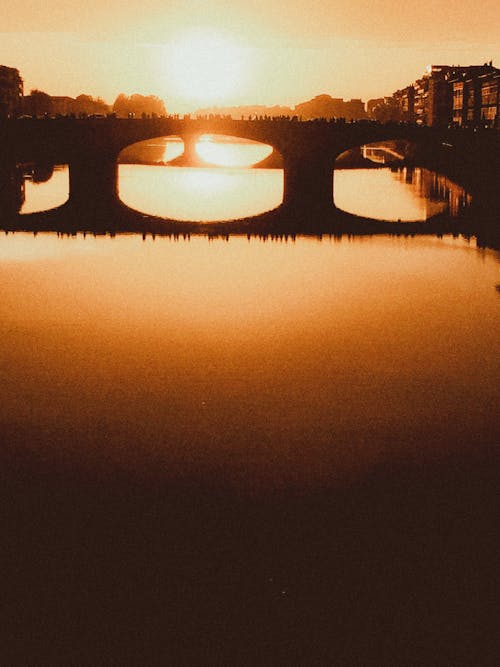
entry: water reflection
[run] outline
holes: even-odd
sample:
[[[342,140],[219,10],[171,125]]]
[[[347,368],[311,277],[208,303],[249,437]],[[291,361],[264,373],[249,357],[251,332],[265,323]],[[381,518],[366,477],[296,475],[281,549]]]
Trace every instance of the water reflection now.
[[[67,165],[34,165],[32,169],[24,172],[25,199],[21,208],[21,214],[30,213],[49,210],[63,204],[67,201],[69,193],[69,171]]]
[[[194,168],[189,169],[173,168],[163,171],[152,171],[147,167],[135,165],[120,165],[120,197],[129,207],[148,213],[180,220],[195,220],[206,221],[242,218],[269,210],[279,205],[283,197],[283,170],[229,169],[222,170]],[[471,202],[471,197],[460,187],[441,175],[419,168],[398,169],[349,169],[336,171],[334,181],[334,200],[339,209],[358,215],[383,220],[404,221],[425,220],[437,214],[446,212],[457,217]]]
[[[444,176],[422,168],[402,167],[390,169],[386,168],[366,170],[362,169],[336,170],[334,184],[334,199],[338,208],[350,213],[382,220],[402,221],[425,220],[437,214],[446,212],[453,216],[457,216],[471,204],[471,198],[465,190]]]
[[[283,195],[283,171],[262,171],[257,175],[248,169],[239,174],[233,170],[222,172],[206,169],[181,170],[155,173],[129,166],[120,168],[120,192],[122,200],[132,208],[147,213],[182,220],[210,221],[242,218],[273,209],[281,203]],[[423,221],[441,212],[456,216],[470,204],[471,198],[464,190],[441,175],[420,168],[344,169],[367,161],[365,154],[358,151],[360,155],[340,162],[334,178],[334,200],[339,209],[358,215],[381,220],[406,221]],[[221,137],[214,135],[203,135],[194,143],[195,157],[207,163],[244,168],[261,161],[273,153],[270,146],[233,137]],[[168,137],[150,142],[138,143],[122,152],[121,162],[138,162],[144,164],[164,164],[183,154],[183,144],[179,138]],[[409,148],[389,141],[385,146],[366,146],[363,151],[380,151],[384,158],[401,159]]]
[[[161,469],[167,476],[211,477],[238,486],[315,485],[389,459],[425,459],[451,450],[487,445],[496,431],[499,346],[498,263],[493,252],[482,252],[461,239],[379,237],[332,242],[297,239],[295,243],[262,243],[235,237],[226,242],[197,237],[188,242],[133,237],[56,239],[52,234],[0,236],[0,366],[9,370],[8,381],[1,383],[0,418],[3,436],[22,450],[36,441],[36,455],[47,461],[62,457],[82,465]]]
[[[34,213],[53,209],[67,201],[69,193],[69,173],[67,165],[58,165],[39,163],[28,163],[24,164],[0,165],[0,219],[3,218],[7,221],[19,213]]]
[[[445,176],[422,168],[405,167],[400,169],[395,169],[391,172],[397,177],[399,181],[412,186],[421,198],[425,198],[429,202],[440,204],[451,216],[456,217],[468,207],[472,204],[472,197],[461,187]]]
[[[196,220],[207,222],[216,220],[233,219],[254,215],[275,208],[283,201],[283,170],[246,169],[238,168],[213,168],[153,167],[142,165],[119,165],[119,191],[121,200],[131,208],[151,214],[181,220]]]
[[[67,165],[57,165],[41,163],[25,163],[27,164],[0,165],[0,216],[7,220],[19,213],[23,214],[49,210],[61,205],[68,199],[69,191],[69,173]]]
[[[121,200],[132,209],[149,214],[181,221],[196,221],[207,222],[251,217],[278,207],[283,199],[283,169],[253,169],[245,165],[258,163],[272,153],[271,147],[254,142],[243,142],[233,137],[215,138],[211,135],[202,135],[195,144],[197,157],[203,162],[234,165],[232,167],[196,168],[170,166],[184,154],[184,143],[177,137],[168,137],[133,145],[120,154],[119,189]],[[422,168],[336,168],[334,179],[334,200],[338,209],[361,216],[388,221],[422,221],[442,212],[457,217],[471,204],[471,197],[464,190],[445,177]],[[0,176],[1,215],[7,220],[18,213],[30,213],[49,210],[62,204],[68,199],[69,177],[67,166],[43,164],[3,166]]]

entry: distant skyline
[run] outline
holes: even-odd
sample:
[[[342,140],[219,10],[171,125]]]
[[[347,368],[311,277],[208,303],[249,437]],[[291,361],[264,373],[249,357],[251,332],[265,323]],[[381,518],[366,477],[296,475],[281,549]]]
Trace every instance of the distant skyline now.
[[[168,6],[158,0],[129,4],[119,0],[77,2],[73,0],[20,0],[4,11],[0,36],[0,64],[19,68],[27,92],[36,87],[52,95],[92,94],[112,103],[119,93],[154,94],[164,99],[168,111],[181,113],[205,106],[256,104],[292,106],[324,92],[336,97],[368,99],[387,95],[419,78],[428,64],[481,64],[490,60],[500,68],[500,13],[497,0],[484,0],[476,12],[466,0],[454,0],[440,5],[424,0],[412,6],[390,0],[354,1],[292,0],[286,3],[248,2],[221,0],[172,1]]]

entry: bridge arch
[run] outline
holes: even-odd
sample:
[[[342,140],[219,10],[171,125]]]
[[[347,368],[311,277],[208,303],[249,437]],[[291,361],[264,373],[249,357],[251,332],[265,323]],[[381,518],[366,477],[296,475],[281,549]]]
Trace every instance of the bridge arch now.
[[[395,139],[383,139],[348,150],[338,157],[335,164],[336,179],[335,196],[335,205],[340,211],[360,216],[390,221],[425,221],[439,214],[448,214],[455,218],[465,211],[471,204],[471,197],[467,190],[446,173],[446,169],[436,169],[435,165],[425,160],[425,144],[419,144],[406,138],[399,137]],[[440,143],[432,149],[432,155],[439,158],[440,153],[449,150],[449,146],[443,147]],[[354,195],[361,188],[364,193],[363,201],[359,201]],[[379,191],[385,192],[385,197],[380,197]]]
[[[447,129],[390,123],[385,125],[364,121],[352,123],[260,119],[249,121],[220,117],[207,117],[199,119],[168,117],[151,119],[90,119],[8,120],[0,123],[0,141],[4,158],[20,161],[32,160],[35,154],[52,157],[55,164],[68,163],[70,168],[70,203],[85,210],[106,209],[118,203],[117,182],[117,159],[121,150],[134,142],[166,135],[217,133],[259,141],[273,146],[283,157],[285,179],[284,202],[292,212],[296,207],[307,210],[317,200],[322,208],[333,207],[332,176],[336,156],[349,148],[386,139],[407,138],[419,147],[421,164],[446,175],[465,187],[477,202],[498,214],[498,185],[500,181],[500,132],[493,130]]]
[[[194,133],[179,135],[160,136],[135,142],[122,149],[118,156],[118,163],[123,164],[142,164],[175,166],[244,167],[282,168],[282,158],[278,150],[269,144],[239,136],[229,136],[221,132],[217,133],[212,132],[204,134]],[[231,144],[236,144],[241,142],[236,151],[231,151]],[[238,157],[238,151],[243,154]]]
[[[166,164],[183,154],[184,148],[184,143],[181,137],[177,135],[167,135],[139,141],[131,144],[122,149],[118,155],[118,164],[136,164],[159,165]]]
[[[227,135],[221,131],[204,135],[194,134],[170,135],[170,137],[157,137],[132,144],[119,153],[118,187],[120,203],[142,213],[163,217],[171,220],[209,222],[247,218],[265,213],[280,206],[283,200],[283,180],[282,171],[276,170],[267,174],[261,169],[252,169],[275,151],[269,144]],[[169,138],[176,138],[174,152],[165,150]],[[192,166],[191,170],[177,169]]]

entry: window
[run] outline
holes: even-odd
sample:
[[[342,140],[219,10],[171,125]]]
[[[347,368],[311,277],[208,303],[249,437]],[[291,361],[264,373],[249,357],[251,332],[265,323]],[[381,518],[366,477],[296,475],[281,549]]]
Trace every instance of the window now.
[[[483,83],[482,88],[482,106],[496,105],[498,97],[498,81],[490,82]]]

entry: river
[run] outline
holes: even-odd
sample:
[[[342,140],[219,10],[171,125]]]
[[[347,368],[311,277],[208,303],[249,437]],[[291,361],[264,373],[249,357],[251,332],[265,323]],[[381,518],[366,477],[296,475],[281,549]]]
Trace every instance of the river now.
[[[124,161],[141,161],[149,164],[119,164],[119,194],[123,202],[132,208],[150,214],[181,220],[211,221],[242,218],[268,211],[280,205],[283,198],[283,170],[251,168],[252,164],[265,159],[271,151],[271,147],[251,142],[216,140],[209,135],[200,138],[196,151],[202,160],[215,164],[219,168],[190,168],[162,165],[179,157],[184,149],[182,141],[170,138],[141,143],[124,152]],[[470,203],[470,199],[463,189],[442,176],[421,168],[379,169],[340,169],[335,172],[335,202],[338,208],[354,214],[385,220],[403,221],[424,220],[438,213],[448,212],[456,216]],[[50,180],[39,184],[28,178],[25,182],[25,200],[20,212],[27,213],[42,211],[62,204],[67,200],[69,189],[68,167],[58,166]]]
[[[101,234],[21,231],[0,234],[0,516],[2,528],[2,595],[4,603],[2,656],[7,664],[101,664],[110,656],[120,664],[363,665],[479,664],[498,634],[494,610],[498,560],[500,292],[499,253],[458,235],[290,236],[279,240],[247,234],[216,238],[202,235]],[[280,204],[283,172],[232,166],[218,170],[121,164],[119,194],[132,207],[183,219],[247,215]],[[335,173],[336,203],[359,213],[404,220],[426,217],[447,207],[451,213],[467,203],[467,195],[428,171],[344,170]],[[44,184],[26,180],[24,212],[63,204],[68,192],[68,169],[61,167]]]
[[[428,457],[449,449],[487,445],[493,432],[498,385],[499,331],[498,254],[477,248],[473,239],[424,237],[406,238],[375,237],[317,241],[298,237],[293,243],[269,243],[232,237],[229,242],[196,237],[183,242],[135,237],[59,238],[53,234],[19,235],[0,236],[0,359],[9,379],[1,384],[0,420],[4,430],[21,448],[35,436],[45,457],[71,456],[76,460],[146,468],[158,462],[186,476],[217,470],[224,480],[243,485],[308,484],[393,456]],[[200,157],[227,164],[218,168],[192,168],[121,164],[119,170],[120,197],[133,208],[174,218],[208,220],[248,215],[280,205],[284,175],[281,169],[251,169],[248,165],[267,156],[271,148],[249,142],[208,140],[198,142]],[[335,172],[336,205],[351,212],[398,220],[424,219],[444,209],[456,212],[469,201],[465,192],[442,177],[420,169],[346,169]],[[68,168],[59,166],[45,183],[25,182],[25,211],[61,204],[67,196]],[[146,156],[159,162],[180,156],[183,143],[172,139],[146,143]]]
[[[194,237],[189,242],[135,237],[63,237],[17,233],[0,237],[0,355],[2,371],[0,421],[6,440],[21,448],[36,446],[36,457],[70,457],[76,465],[150,467],[158,465],[181,476],[217,474],[221,482],[249,486],[315,483],[393,457],[433,457],[454,449],[487,446],[495,431],[498,379],[500,307],[498,255],[461,238],[364,238],[320,241],[300,238],[286,244],[234,237],[226,241]]]

